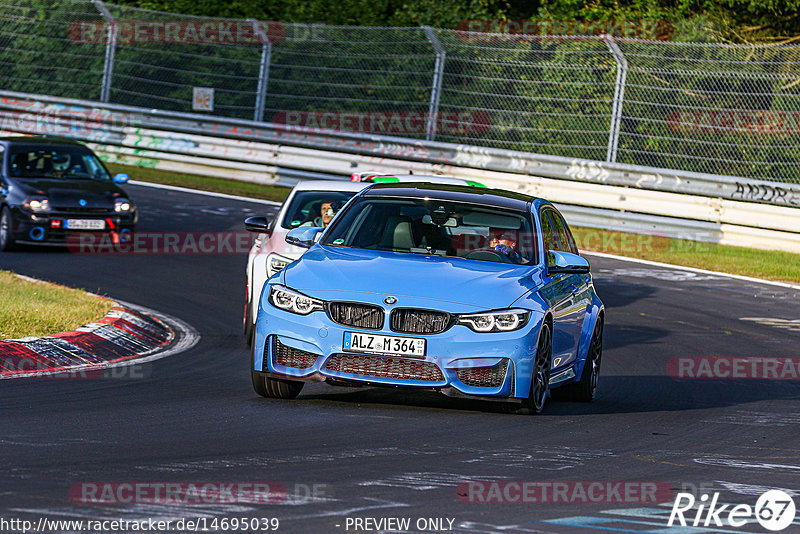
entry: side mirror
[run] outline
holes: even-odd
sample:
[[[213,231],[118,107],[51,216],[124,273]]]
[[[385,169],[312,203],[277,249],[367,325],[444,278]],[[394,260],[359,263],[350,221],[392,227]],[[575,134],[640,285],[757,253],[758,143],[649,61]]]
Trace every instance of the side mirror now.
[[[318,227],[299,227],[289,231],[286,236],[285,241],[289,244],[304,248],[310,248],[317,240],[324,228]]]
[[[584,258],[576,254],[569,253],[558,251],[549,251],[547,254],[547,275],[560,274],[576,274],[587,273],[591,270],[588,261]]]
[[[252,232],[269,234],[272,231],[269,228],[270,222],[268,218],[264,216],[251,216],[244,221],[244,225],[246,230]]]
[[[122,173],[120,173],[113,176],[113,182],[119,184],[123,184],[128,183],[129,179],[130,178],[128,174]]]

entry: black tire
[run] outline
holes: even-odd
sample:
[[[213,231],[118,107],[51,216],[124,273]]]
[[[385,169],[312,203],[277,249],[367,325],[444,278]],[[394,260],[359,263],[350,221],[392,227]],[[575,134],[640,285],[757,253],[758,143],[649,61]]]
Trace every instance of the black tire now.
[[[7,252],[12,251],[15,247],[15,243],[12,232],[13,225],[13,221],[11,213],[8,207],[4,206],[0,212],[0,251]]]
[[[544,322],[540,331],[530,388],[528,397],[520,404],[507,404],[507,410],[511,413],[526,415],[534,415],[543,413],[549,391],[549,385],[552,357],[552,331],[550,323]]]
[[[252,348],[254,340],[255,329],[250,317],[251,302],[247,301],[245,307],[243,321],[243,331],[248,347]]]
[[[293,399],[297,397],[304,386],[304,382],[299,382],[277,379],[269,377],[264,374],[254,370],[254,363],[255,355],[253,350],[251,361],[251,378],[254,391],[259,395],[266,398]]]
[[[553,390],[553,398],[560,401],[581,402],[592,402],[596,396],[597,385],[598,383],[602,358],[603,319],[598,317],[592,336],[589,348],[587,352],[587,360],[585,364],[579,381]]]

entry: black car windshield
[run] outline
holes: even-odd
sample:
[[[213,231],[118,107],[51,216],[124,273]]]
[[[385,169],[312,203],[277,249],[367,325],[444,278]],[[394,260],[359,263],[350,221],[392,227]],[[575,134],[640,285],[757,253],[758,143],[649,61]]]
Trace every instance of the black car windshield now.
[[[532,227],[530,214],[489,206],[426,199],[362,198],[344,212],[324,238],[322,245],[430,255],[437,255],[513,264],[535,264],[537,260],[538,238]]]
[[[289,229],[301,226],[315,226],[324,227],[349,199],[355,195],[356,191],[309,191],[298,191],[291,200],[281,224],[283,228]]]
[[[111,177],[95,155],[79,147],[65,146],[50,146],[46,147],[23,147],[11,149],[9,159],[9,173],[11,177],[26,178],[78,179],[88,179],[110,181]]]

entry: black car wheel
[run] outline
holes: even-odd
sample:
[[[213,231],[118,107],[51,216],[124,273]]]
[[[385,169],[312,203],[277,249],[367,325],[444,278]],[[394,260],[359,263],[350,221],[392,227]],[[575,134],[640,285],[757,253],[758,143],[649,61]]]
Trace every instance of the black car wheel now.
[[[243,318],[243,332],[248,346],[252,348],[254,341],[255,333],[255,329],[252,323],[250,315],[251,304],[248,299],[245,304],[245,308]]]
[[[269,377],[262,373],[254,370],[255,356],[255,351],[252,351],[251,364],[251,379],[254,391],[259,395],[266,398],[293,399],[297,397],[304,386],[304,382],[299,382],[277,379]]]
[[[13,224],[12,214],[7,206],[2,208],[0,215],[0,251],[9,251],[13,250],[15,244],[12,232]]]
[[[589,402],[593,401],[596,395],[596,391],[599,378],[602,353],[603,322],[602,318],[598,318],[592,336],[589,348],[587,354],[587,358],[579,381],[553,390],[553,399],[560,400],[578,402]]]
[[[549,386],[552,355],[552,333],[551,326],[545,322],[542,326],[540,331],[530,389],[528,398],[524,400],[521,404],[507,404],[508,412],[519,414],[539,414],[543,411],[549,391]]]

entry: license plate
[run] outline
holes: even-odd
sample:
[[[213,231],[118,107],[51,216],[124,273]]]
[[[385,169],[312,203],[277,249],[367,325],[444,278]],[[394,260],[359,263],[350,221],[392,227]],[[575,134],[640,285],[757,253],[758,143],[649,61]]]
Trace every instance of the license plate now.
[[[65,229],[76,230],[105,230],[105,221],[96,219],[67,219],[65,225]]]
[[[390,336],[352,332],[345,332],[343,340],[343,351],[350,352],[370,353],[379,354],[390,354],[422,358],[425,356],[426,346],[426,339],[404,337]]]

